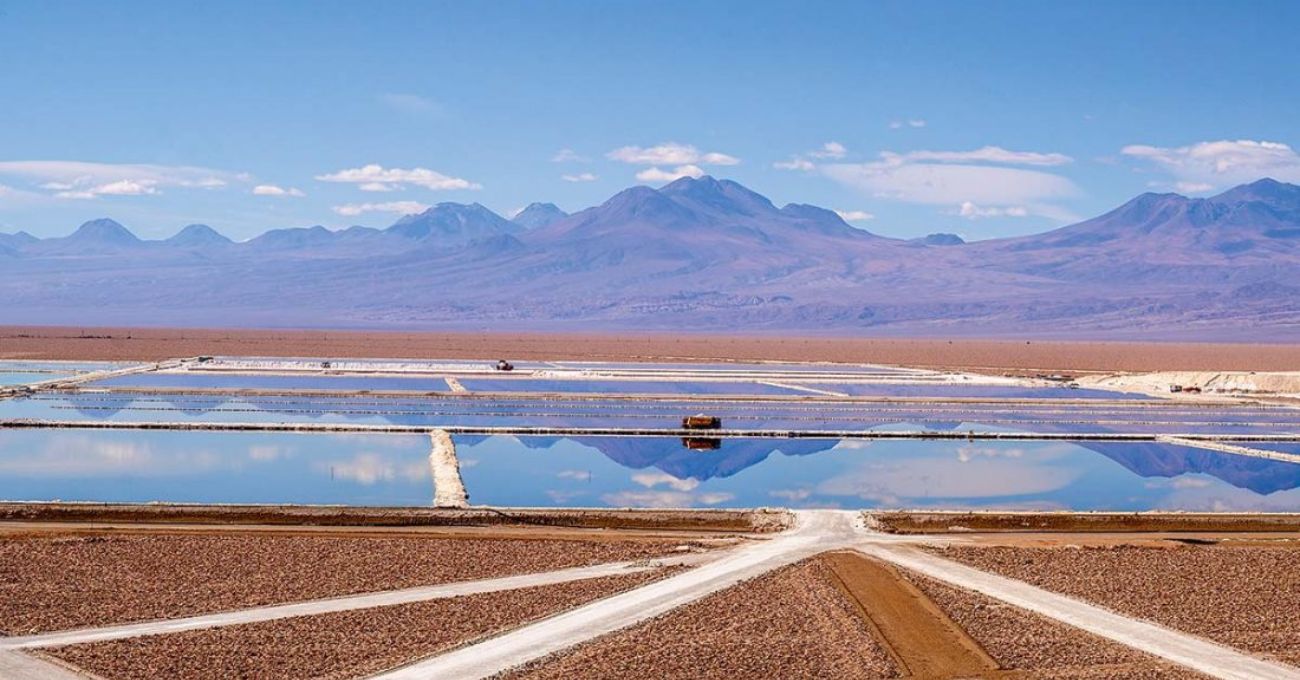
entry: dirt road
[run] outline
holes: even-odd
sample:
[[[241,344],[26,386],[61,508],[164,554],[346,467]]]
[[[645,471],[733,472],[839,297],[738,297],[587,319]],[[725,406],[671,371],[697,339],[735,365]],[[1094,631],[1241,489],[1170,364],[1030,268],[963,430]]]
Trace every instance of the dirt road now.
[[[871,624],[905,676],[927,678],[974,677],[997,669],[998,665],[968,634],[890,565],[854,552],[837,552],[827,555],[826,559],[844,591],[858,604],[863,615]]]

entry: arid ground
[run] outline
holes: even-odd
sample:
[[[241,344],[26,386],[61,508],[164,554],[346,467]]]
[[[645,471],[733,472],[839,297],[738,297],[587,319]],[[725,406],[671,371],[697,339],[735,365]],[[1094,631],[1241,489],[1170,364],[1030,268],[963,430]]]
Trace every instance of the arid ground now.
[[[1178,514],[1154,515],[1138,529],[1121,515],[1090,519],[1083,534],[1060,530],[1076,521],[1046,521],[1047,533],[990,520],[991,531],[941,531],[896,512],[850,528],[853,512],[801,516],[784,532],[774,530],[772,513],[704,513],[669,512],[648,523],[645,511],[627,516],[637,528],[619,527],[616,513],[602,513],[602,528],[567,528],[572,512],[484,526],[465,513],[430,511],[402,526],[310,526],[302,514],[267,506],[257,513],[274,524],[209,524],[190,508],[161,505],[148,517],[108,512],[92,521],[57,511],[60,505],[32,504],[0,521],[0,677],[99,678],[303,677],[714,678],[769,677],[935,678],[1112,678],[1297,677],[1293,606],[1300,589],[1300,521],[1293,516],[1235,529],[1192,523],[1181,533]],[[1123,630],[1127,622],[1159,631],[1153,646]],[[926,526],[924,535],[876,532],[866,527]],[[721,577],[748,559],[753,568],[730,580]],[[500,656],[518,637],[528,653]],[[779,544],[795,548],[775,560]],[[1182,659],[1179,641],[1194,650]],[[1110,611],[1089,614],[1094,603]]]
[[[1300,368],[1300,345],[959,340],[828,337],[725,336],[684,334],[536,334],[214,329],[32,327],[0,326],[0,359],[154,360],[202,355],[291,356],[377,358],[480,358],[659,361],[750,360],[855,362],[1003,372],[1065,371],[1082,372],[1202,370],[1280,371]]]

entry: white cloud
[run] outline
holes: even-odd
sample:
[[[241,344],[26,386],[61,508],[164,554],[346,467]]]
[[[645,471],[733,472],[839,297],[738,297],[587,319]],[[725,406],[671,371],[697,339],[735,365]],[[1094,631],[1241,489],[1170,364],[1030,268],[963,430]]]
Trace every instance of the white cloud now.
[[[663,170],[657,167],[648,168],[637,173],[636,180],[649,183],[670,182],[685,177],[699,178],[705,174],[704,170],[698,166],[689,164],[676,167],[670,170]]]
[[[568,148],[563,148],[554,155],[551,160],[556,163],[578,162],[582,163],[589,162],[590,159],[579,154],[573,150]]]
[[[461,178],[453,177],[428,169],[419,167],[411,169],[392,168],[388,169],[376,164],[369,164],[364,166],[316,176],[319,181],[357,184],[365,191],[390,191],[412,185],[432,190],[449,190],[482,189],[481,185]]]
[[[631,478],[634,482],[648,488],[652,488],[658,485],[663,484],[676,491],[684,492],[691,491],[698,487],[700,483],[698,479],[690,478],[680,479],[666,473],[658,472],[635,473]]]
[[[835,213],[842,219],[846,221],[867,221],[875,218],[874,214],[859,210],[835,210]]]
[[[798,503],[807,500],[813,492],[809,489],[803,488],[801,489],[782,489],[769,491],[770,496],[784,500],[791,503]]]
[[[905,127],[914,128],[925,128],[928,122],[923,119],[910,119],[906,120],[897,120],[889,122],[889,129],[901,129]]]
[[[442,107],[436,102],[426,97],[407,93],[388,93],[379,96],[380,101],[389,107],[400,112],[410,114],[437,114],[442,112]]]
[[[970,201],[964,201],[953,214],[972,220],[976,219],[998,217],[1027,217],[1029,213],[1028,209],[1022,206],[990,207],[981,207]]]
[[[367,486],[382,482],[391,482],[401,480],[416,482],[426,479],[432,474],[427,462],[400,462],[381,454],[370,452],[363,452],[355,455],[351,460],[341,460],[323,461],[313,464],[313,469],[319,472],[328,472],[331,477],[350,481]]]
[[[901,163],[914,162],[969,163],[991,163],[1015,165],[1048,166],[1064,165],[1073,161],[1072,157],[1058,153],[1049,153],[1012,151],[996,146],[985,146],[971,151],[937,151],[921,150],[900,154],[889,152],[883,152],[880,157],[886,162]]]
[[[811,171],[816,169],[816,165],[807,159],[796,156],[787,161],[780,161],[772,163],[774,168],[788,170]]]
[[[565,479],[569,479],[577,481],[586,482],[590,481],[592,477],[592,473],[590,471],[580,470],[564,470],[556,474],[557,478]]]
[[[20,177],[29,180],[36,187],[52,192],[54,197],[70,199],[92,199],[102,196],[140,196],[161,194],[164,187],[194,188],[222,188],[235,181],[248,181],[247,175],[198,167],[139,164],[111,164],[76,161],[0,161],[0,176]]]
[[[815,170],[817,166],[808,158],[825,159],[842,159],[847,155],[848,149],[839,142],[832,141],[824,144],[820,148],[801,155],[792,156],[789,161],[780,161],[773,163],[773,167],[778,169],[804,171],[806,172]]]
[[[685,145],[673,142],[668,142],[652,147],[625,146],[607,153],[607,158],[626,163],[644,165],[673,165],[680,166],[703,165],[714,165],[729,166],[739,164],[740,160],[727,154],[716,152],[702,152],[692,145]]]
[[[54,189],[60,189],[54,195],[59,198],[88,200],[103,196],[131,196],[154,195],[161,193],[157,187],[157,183],[151,180],[133,180],[127,179],[91,186],[71,187],[64,183],[47,183],[41,188]]]
[[[1040,495],[1070,486],[1082,475],[1081,471],[1066,466],[1047,463],[1036,457],[1032,460],[975,457],[955,466],[947,455],[912,459],[873,459],[821,482],[815,490],[819,495],[850,496],[868,500],[883,500],[894,505],[913,504],[922,499],[994,499],[1002,497]]]
[[[297,188],[284,188],[277,185],[264,184],[255,186],[251,191],[252,195],[279,197],[302,197],[306,194]]]
[[[371,212],[389,212],[403,214],[415,214],[428,210],[430,206],[414,201],[397,201],[395,202],[371,203],[354,203],[335,206],[331,209],[336,213],[343,216],[355,216]]]
[[[819,150],[810,152],[808,155],[815,158],[830,159],[843,159],[847,153],[847,148],[839,142],[832,141],[824,144]]]
[[[1183,147],[1159,147],[1147,145],[1129,145],[1120,150],[1123,155],[1149,163],[1167,172],[1175,181],[1173,185],[1183,191],[1194,193],[1269,177],[1282,181],[1300,182],[1300,156],[1289,145],[1277,142],[1246,140],[1202,141]]]
[[[609,505],[623,507],[685,508],[700,505],[717,505],[733,499],[735,494],[724,492],[711,492],[700,494],[662,490],[647,490],[645,491],[624,491],[602,495],[601,500]]]
[[[1198,193],[1211,191],[1215,188],[1213,185],[1201,182],[1190,182],[1180,181],[1174,183],[1174,188],[1178,191],[1184,193]]]
[[[573,182],[589,182],[598,180],[598,176],[589,172],[585,172],[577,174],[565,174],[560,176],[564,181]]]
[[[958,152],[921,151],[906,153],[881,152],[879,161],[854,164],[849,163],[829,164],[820,167],[820,171],[828,177],[874,198],[921,204],[950,206],[957,214],[967,201],[974,206],[997,206],[1064,222],[1078,218],[1054,202],[1078,195],[1077,187],[1064,177],[1040,170],[979,164],[975,162],[1008,164],[1047,165],[1069,162],[1069,158],[1059,154],[1008,151],[997,147],[985,147],[974,151]]]

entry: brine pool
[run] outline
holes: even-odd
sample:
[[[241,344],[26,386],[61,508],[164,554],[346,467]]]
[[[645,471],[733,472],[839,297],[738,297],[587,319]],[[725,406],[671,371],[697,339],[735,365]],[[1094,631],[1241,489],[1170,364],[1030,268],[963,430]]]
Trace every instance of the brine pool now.
[[[689,450],[678,439],[623,437],[457,437],[455,442],[471,504],[507,506],[620,507],[793,507],[986,509],[1300,511],[1300,465],[1160,444],[1102,443],[725,439],[716,450]],[[177,431],[0,430],[0,500],[62,501],[333,504],[379,506],[430,506],[433,495],[428,438],[420,435],[225,433]]]

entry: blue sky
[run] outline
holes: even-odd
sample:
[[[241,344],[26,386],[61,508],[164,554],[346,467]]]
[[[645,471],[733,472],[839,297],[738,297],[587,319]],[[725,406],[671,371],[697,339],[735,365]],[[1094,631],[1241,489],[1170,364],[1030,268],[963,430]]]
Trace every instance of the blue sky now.
[[[206,223],[237,239],[285,226],[386,226],[404,211],[443,201],[480,202],[506,215],[534,200],[552,201],[570,211],[593,205],[627,186],[702,172],[735,179],[781,203],[807,202],[843,211],[857,227],[905,238],[943,230],[983,239],[1039,231],[1100,213],[1144,190],[1205,194],[1265,175],[1300,183],[1297,131],[1300,2],[1233,2],[517,2],[45,3],[0,1],[0,230],[61,236],[86,219],[112,216],[147,238],[166,237],[187,223]]]

